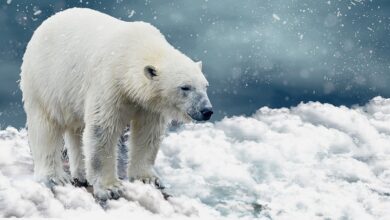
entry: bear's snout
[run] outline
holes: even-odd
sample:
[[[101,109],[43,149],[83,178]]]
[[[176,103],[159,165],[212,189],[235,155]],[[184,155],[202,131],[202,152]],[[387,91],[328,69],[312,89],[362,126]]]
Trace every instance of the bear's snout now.
[[[212,108],[207,107],[205,108],[200,111],[202,115],[203,120],[206,121],[210,119],[212,114],[213,114]]]

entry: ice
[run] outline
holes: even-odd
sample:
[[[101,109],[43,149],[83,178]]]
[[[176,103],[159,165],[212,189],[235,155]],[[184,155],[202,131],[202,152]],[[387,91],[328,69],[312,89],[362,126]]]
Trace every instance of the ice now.
[[[295,107],[275,109],[263,107],[250,117],[236,116],[212,123],[188,124],[166,135],[156,162],[156,170],[163,180],[171,197],[166,201],[160,192],[152,187],[138,183],[125,183],[125,197],[118,200],[109,201],[103,209],[86,189],[71,186],[57,187],[52,191],[33,180],[32,161],[27,143],[26,130],[17,130],[10,127],[0,132],[0,217],[25,217],[92,218],[179,219],[335,219],[390,219],[390,99],[375,97],[364,106],[346,107],[316,102],[302,103]]]

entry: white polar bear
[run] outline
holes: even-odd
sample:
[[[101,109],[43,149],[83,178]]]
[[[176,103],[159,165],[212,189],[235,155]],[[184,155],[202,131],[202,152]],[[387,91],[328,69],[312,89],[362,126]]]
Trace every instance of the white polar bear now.
[[[128,174],[131,179],[138,179],[151,183],[157,180],[153,167],[164,130],[171,119],[184,120],[208,120],[212,114],[212,107],[206,92],[208,83],[201,70],[201,62],[196,63],[170,45],[158,29],[147,23],[141,22],[125,22],[99,12],[89,9],[73,8],[58,13],[48,19],[35,31],[23,57],[20,86],[23,93],[24,108],[27,114],[28,138],[34,161],[35,177],[48,184],[64,184],[71,181],[62,167],[61,154],[64,140],[69,154],[71,177],[81,181],[87,180],[93,186],[95,196],[101,199],[119,198],[121,185],[116,173],[116,146],[119,137],[127,124],[131,123],[131,139]]]

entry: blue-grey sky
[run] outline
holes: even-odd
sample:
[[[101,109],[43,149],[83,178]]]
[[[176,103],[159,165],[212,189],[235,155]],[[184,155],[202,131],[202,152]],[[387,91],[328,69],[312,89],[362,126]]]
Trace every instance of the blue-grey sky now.
[[[123,20],[131,21],[140,20],[152,23],[161,30],[171,44],[195,60],[202,60],[205,73],[210,82],[209,94],[216,112],[214,119],[219,119],[227,115],[252,114],[261,106],[281,107],[295,105],[302,101],[319,101],[342,105],[360,104],[378,95],[390,98],[390,1],[382,0],[211,0],[195,1],[191,0],[89,1],[68,1],[44,0],[40,1],[12,0],[1,0],[0,5],[0,127],[12,126],[23,127],[25,123],[25,116],[22,109],[21,94],[17,84],[22,57],[27,43],[35,29],[50,15],[70,7],[89,7],[106,13]]]

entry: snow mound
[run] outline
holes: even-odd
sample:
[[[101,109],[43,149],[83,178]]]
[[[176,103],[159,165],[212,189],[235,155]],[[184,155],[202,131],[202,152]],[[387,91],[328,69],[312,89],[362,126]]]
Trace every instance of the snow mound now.
[[[177,131],[167,134],[156,162],[156,169],[167,186],[167,192],[174,196],[165,201],[160,191],[139,183],[125,183],[126,191],[125,197],[108,203],[104,210],[84,188],[76,188],[72,186],[58,187],[52,191],[33,181],[32,161],[27,143],[25,130],[19,131],[10,127],[0,132],[0,217],[57,217],[61,218],[82,217],[93,217],[97,218],[120,217],[143,219],[251,219],[255,218],[266,219],[390,219],[390,99],[376,97],[364,106],[349,108],[315,102],[303,103],[291,108],[272,109],[265,107],[260,109],[251,117],[238,116],[224,119],[215,123],[191,124],[185,126]]]

